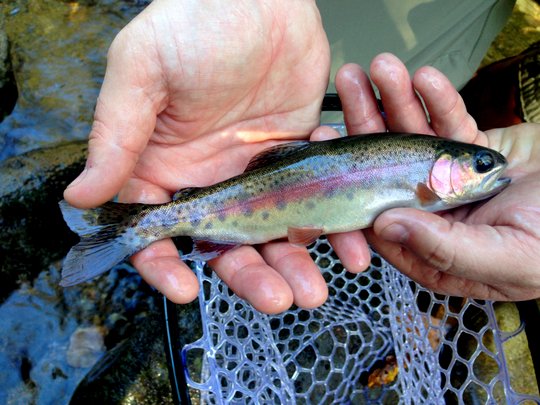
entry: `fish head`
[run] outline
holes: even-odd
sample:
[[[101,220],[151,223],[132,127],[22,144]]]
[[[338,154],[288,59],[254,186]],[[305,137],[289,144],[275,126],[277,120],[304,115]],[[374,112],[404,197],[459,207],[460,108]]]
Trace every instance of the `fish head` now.
[[[488,198],[498,193],[510,183],[510,179],[501,176],[507,166],[507,161],[503,155],[491,149],[474,145],[456,143],[442,150],[431,169],[429,183],[430,188],[442,200],[447,207],[456,206]]]

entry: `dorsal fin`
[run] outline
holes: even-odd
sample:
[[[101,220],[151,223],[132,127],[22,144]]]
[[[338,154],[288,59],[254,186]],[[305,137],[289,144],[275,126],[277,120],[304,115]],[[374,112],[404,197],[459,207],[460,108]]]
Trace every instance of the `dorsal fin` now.
[[[184,188],[179,190],[173,195],[172,200],[175,201],[184,198],[186,198],[195,194],[200,190],[201,190],[201,187],[187,187],[189,188]]]
[[[310,141],[294,141],[288,143],[277,145],[264,150],[258,154],[253,157],[250,161],[245,171],[246,172],[254,170],[272,163],[284,158],[285,157],[304,149],[310,145]]]

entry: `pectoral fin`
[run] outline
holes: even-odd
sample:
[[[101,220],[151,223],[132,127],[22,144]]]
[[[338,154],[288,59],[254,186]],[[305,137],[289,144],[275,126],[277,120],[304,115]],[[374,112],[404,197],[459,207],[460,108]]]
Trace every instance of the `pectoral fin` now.
[[[289,227],[287,236],[290,243],[298,245],[306,246],[314,242],[317,238],[323,234],[323,229],[314,227]]]
[[[423,183],[418,183],[417,185],[416,194],[422,206],[429,206],[434,205],[441,202],[441,198],[425,184]]]

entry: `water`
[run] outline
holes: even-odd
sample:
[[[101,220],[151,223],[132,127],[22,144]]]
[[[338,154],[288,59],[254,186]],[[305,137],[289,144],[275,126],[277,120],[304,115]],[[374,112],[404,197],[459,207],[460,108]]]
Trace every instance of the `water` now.
[[[141,280],[137,273],[127,265],[119,265],[105,277],[100,278],[94,282],[67,289],[59,287],[60,273],[60,263],[55,263],[47,270],[42,272],[32,284],[25,284],[11,295],[0,307],[0,404],[60,404],[68,402],[79,383],[106,352],[131,335],[134,326],[150,314],[158,311],[152,291]]]
[[[0,382],[0,404],[26,404],[35,401],[41,404],[50,403],[55,397],[60,403],[67,402],[78,381],[83,377],[87,369],[80,367],[70,367],[67,362],[67,352],[71,336],[77,328],[77,322],[73,318],[65,317],[65,310],[59,305],[60,300],[49,282],[46,274],[42,273],[33,287],[25,286],[13,294],[0,308],[0,363],[1,367]]]
[[[19,92],[19,98],[13,113],[0,124],[0,160],[42,146],[62,141],[86,138],[90,130],[95,103],[105,70],[107,50],[116,33],[141,10],[145,2],[129,1],[109,1],[99,0],[80,2],[29,0],[17,0],[4,3],[0,1],[0,10],[5,16],[6,31],[10,40],[12,60]]]
[[[0,0],[0,11],[5,17],[5,28],[10,41],[12,62],[19,92],[19,96],[14,111],[0,123],[0,161],[33,149],[59,142],[86,138],[90,130],[95,103],[105,70],[107,49],[115,34],[142,9],[146,1],[121,1],[93,0],[70,2],[59,0]],[[55,263],[40,273],[39,277],[30,284],[24,284],[0,305],[0,404],[58,404],[67,403],[79,382],[106,351],[130,334],[133,324],[149,311],[155,311],[152,294],[148,287],[141,286],[140,277],[131,269],[124,267],[94,283],[71,289],[58,288],[60,263]]]

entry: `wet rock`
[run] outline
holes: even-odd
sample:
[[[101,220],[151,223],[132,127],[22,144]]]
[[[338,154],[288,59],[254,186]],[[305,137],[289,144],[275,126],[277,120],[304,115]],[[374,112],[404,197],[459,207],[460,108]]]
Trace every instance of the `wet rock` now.
[[[72,404],[97,402],[119,404],[124,403],[125,398],[138,398],[137,403],[164,403],[172,403],[171,393],[163,344],[163,329],[158,316],[149,315],[145,322],[141,323],[133,335],[108,353],[87,375],[77,388],[71,400]]]
[[[12,67],[9,50],[9,44],[7,35],[5,31],[5,23],[3,14],[0,13],[0,121],[7,115],[11,113],[15,105],[17,98],[17,89],[13,72]]]
[[[77,329],[70,337],[70,343],[67,352],[67,361],[70,366],[80,368],[85,368],[93,366],[105,352],[104,338],[102,329],[100,328],[94,326],[90,327],[82,327]]]
[[[506,360],[506,365],[508,369],[512,387],[519,393],[538,396],[539,392],[532,358],[526,333],[523,331],[503,343],[503,348]],[[494,305],[497,322],[502,331],[513,333],[521,327],[521,321],[519,313],[515,303],[507,302],[499,302]]]
[[[63,190],[83,169],[87,151],[86,142],[73,142],[54,147],[32,151],[20,156],[8,159],[0,164],[0,303],[22,281],[32,279],[53,261],[62,258],[78,238],[65,226],[57,202],[62,199]]]
[[[80,383],[73,395],[70,403],[75,404],[93,403],[110,404],[173,404],[173,400],[165,354],[163,322],[159,313],[154,312],[149,314],[137,324],[135,332],[126,340],[106,354],[93,368]],[[178,307],[179,330],[182,341],[190,342],[195,340],[201,336],[200,316],[197,303],[194,303]]]
[[[130,266],[123,264],[91,282],[70,288],[59,287],[61,263],[56,262],[30,283],[25,283],[10,295],[0,307],[0,404],[33,404],[68,403],[79,382],[91,371],[95,361],[99,359],[111,359],[107,366],[114,370],[116,358],[103,353],[105,348],[114,352],[116,347],[128,341],[151,314],[159,314],[159,308],[155,293]],[[132,378],[137,379],[141,372],[140,363],[125,366],[128,371],[118,375],[119,380]],[[140,351],[139,356],[146,356],[149,349],[144,343],[129,351]],[[155,349],[164,352],[163,339],[157,333]],[[106,399],[95,402],[105,403]]]
[[[85,139],[90,131],[95,104],[105,71],[107,51],[114,36],[143,8],[134,2],[121,1],[107,2],[102,0],[88,3],[58,0],[10,0],[0,2],[0,12],[5,18],[5,29],[9,39],[11,60],[19,94],[19,98],[13,112],[0,123],[0,160],[40,147],[67,141]]]

